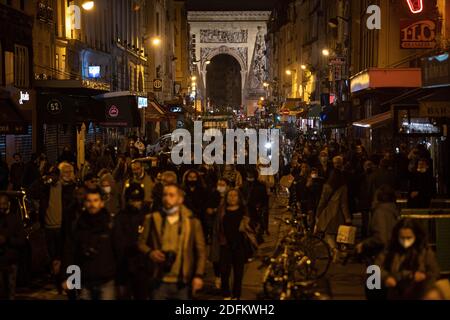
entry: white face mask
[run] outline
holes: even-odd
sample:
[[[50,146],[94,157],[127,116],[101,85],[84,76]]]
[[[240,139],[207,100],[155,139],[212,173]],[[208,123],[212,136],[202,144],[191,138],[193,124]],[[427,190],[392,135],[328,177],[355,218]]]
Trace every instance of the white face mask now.
[[[404,248],[407,249],[411,247],[415,242],[415,238],[411,238],[405,239],[400,238],[399,241],[400,245]]]
[[[220,186],[218,186],[217,189],[218,192],[222,194],[226,192],[226,187]]]
[[[178,212],[179,208],[178,206],[175,206],[169,209],[163,208],[163,210],[168,216],[169,214],[169,216],[174,214]]]
[[[103,187],[103,191],[107,194],[110,194],[112,190],[112,187],[110,186],[106,187]]]

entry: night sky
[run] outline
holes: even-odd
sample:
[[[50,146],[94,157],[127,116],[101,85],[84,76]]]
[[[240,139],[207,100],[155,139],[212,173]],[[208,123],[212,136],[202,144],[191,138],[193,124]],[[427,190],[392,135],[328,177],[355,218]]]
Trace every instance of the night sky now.
[[[190,10],[212,10],[210,11],[219,10],[269,10],[273,9],[273,5],[278,1],[276,0],[187,0],[188,8]]]

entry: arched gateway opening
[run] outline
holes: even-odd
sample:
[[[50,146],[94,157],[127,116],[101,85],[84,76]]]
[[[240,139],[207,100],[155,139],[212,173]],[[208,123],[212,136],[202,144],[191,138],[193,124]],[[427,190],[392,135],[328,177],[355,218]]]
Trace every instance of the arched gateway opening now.
[[[220,110],[227,110],[225,108],[240,109],[242,102],[242,86],[241,67],[238,61],[233,56],[226,54],[219,54],[212,58],[210,63],[207,68],[206,81],[206,93],[209,103],[210,109],[212,110],[217,108]]]

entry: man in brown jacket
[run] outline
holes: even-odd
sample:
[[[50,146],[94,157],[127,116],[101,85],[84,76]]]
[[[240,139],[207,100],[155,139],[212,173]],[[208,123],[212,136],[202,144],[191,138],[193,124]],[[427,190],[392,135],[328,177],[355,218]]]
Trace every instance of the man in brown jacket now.
[[[188,300],[192,289],[193,295],[203,287],[203,277],[205,269],[206,257],[205,241],[200,221],[193,216],[192,212],[183,205],[184,197],[183,191],[176,184],[165,185],[163,192],[163,206],[161,212],[155,212],[146,216],[142,232],[139,241],[139,249],[150,259],[150,271],[153,281],[153,300]]]

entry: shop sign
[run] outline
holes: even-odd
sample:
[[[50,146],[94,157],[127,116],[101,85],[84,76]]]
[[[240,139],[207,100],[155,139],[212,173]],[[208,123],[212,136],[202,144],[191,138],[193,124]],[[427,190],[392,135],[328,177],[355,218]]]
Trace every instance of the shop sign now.
[[[30,94],[27,92],[20,91],[20,93],[19,104],[22,105],[26,102],[30,101]]]
[[[450,117],[450,102],[446,101],[434,101],[432,102],[422,102],[420,105],[420,117],[435,118]]]
[[[144,97],[138,97],[138,108],[140,109],[147,108],[148,106],[148,98]]]
[[[47,110],[50,114],[54,115],[58,114],[62,112],[62,104],[59,100],[55,99],[51,99],[47,104]]]
[[[27,133],[27,129],[26,125],[20,124],[1,124],[0,127],[0,134],[5,134],[20,135],[25,134]]]
[[[400,39],[400,44],[402,49],[432,49],[436,47],[436,22],[432,20],[416,20],[402,19],[400,22],[400,28],[401,32]]]
[[[117,106],[113,105],[109,108],[108,112],[108,116],[112,118],[117,118],[119,115],[119,110]]]
[[[162,80],[160,79],[154,79],[153,82],[153,90],[154,92],[158,92],[162,91]]]

